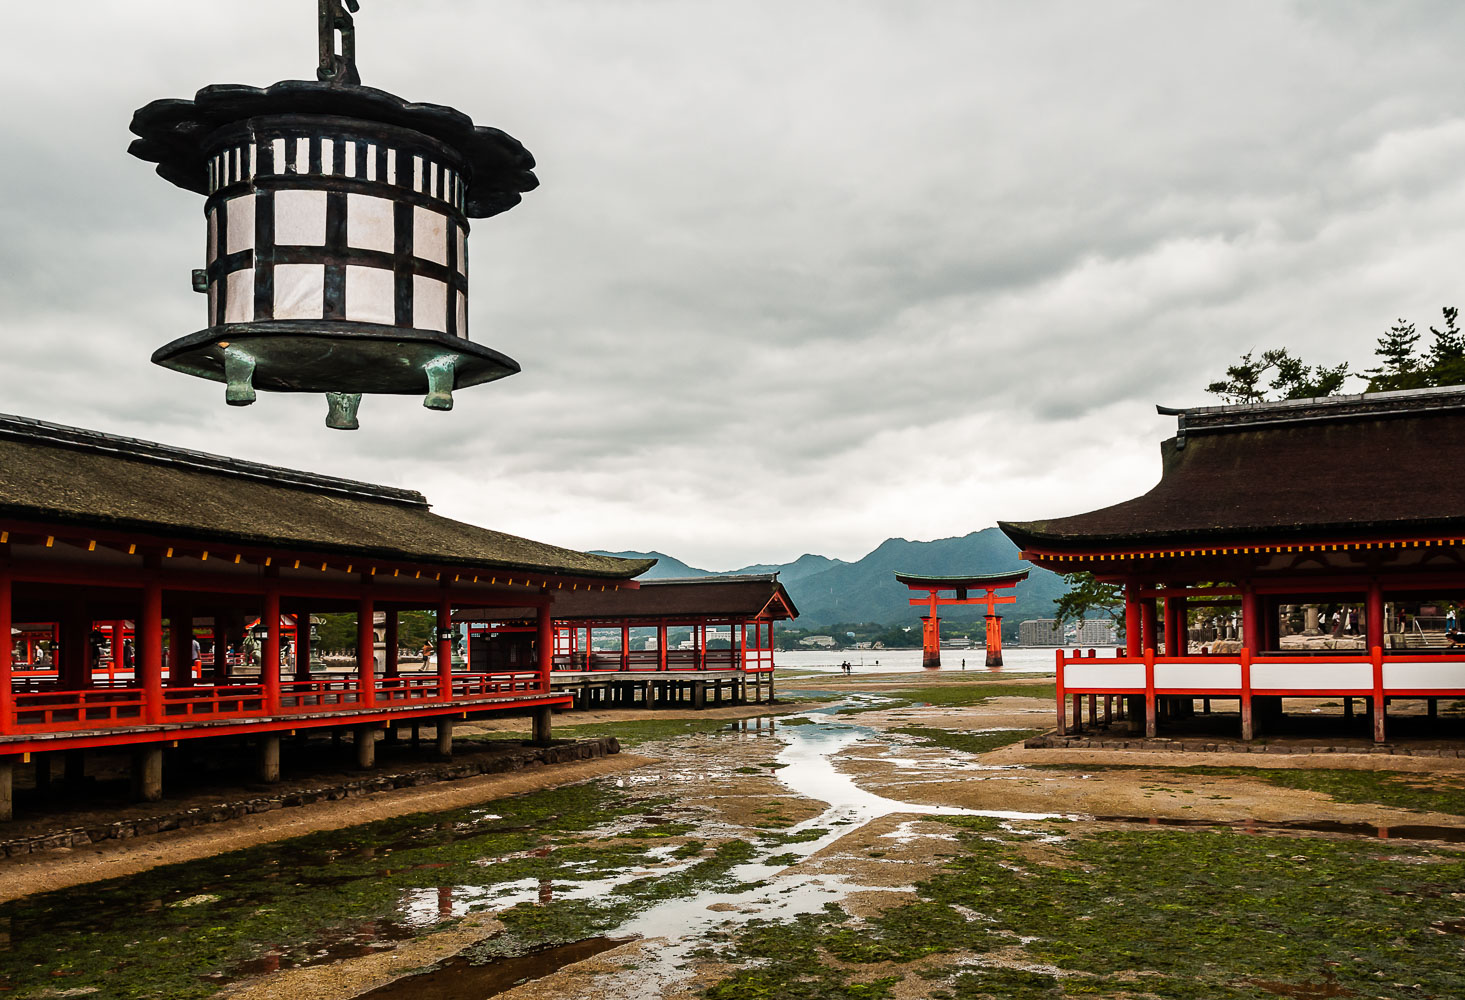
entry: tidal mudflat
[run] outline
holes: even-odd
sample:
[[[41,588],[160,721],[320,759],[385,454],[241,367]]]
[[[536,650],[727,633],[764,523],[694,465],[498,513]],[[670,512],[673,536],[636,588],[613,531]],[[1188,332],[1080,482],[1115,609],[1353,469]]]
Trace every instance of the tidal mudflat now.
[[[3,995],[32,997],[551,998],[1074,998],[1457,997],[1465,994],[1465,761],[1335,754],[1254,761],[1215,754],[1114,754],[1022,749],[1021,738],[1045,726],[1052,708],[1047,680],[941,676],[806,679],[824,702],[791,715],[748,718],[564,716],[562,722],[618,734],[651,763],[590,781],[442,812],[400,816],[19,900],[0,908]]]

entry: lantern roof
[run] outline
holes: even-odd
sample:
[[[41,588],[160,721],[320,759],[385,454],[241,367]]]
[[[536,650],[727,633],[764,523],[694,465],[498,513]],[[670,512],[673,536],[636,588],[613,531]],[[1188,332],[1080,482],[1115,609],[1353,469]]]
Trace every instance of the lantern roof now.
[[[534,158],[518,140],[497,128],[475,125],[469,116],[449,106],[412,102],[377,88],[331,82],[292,80],[261,88],[238,84],[217,84],[201,88],[192,100],[167,98],[153,101],[135,112],[129,129],[137,136],[128,149],[134,157],[157,164],[156,173],[177,186],[199,194],[209,193],[205,150],[210,136],[225,126],[263,116],[296,115],[328,116],[368,121],[410,129],[446,144],[462,157],[466,184],[465,215],[478,218],[490,217],[512,208],[522,200],[522,194],[538,187]]]

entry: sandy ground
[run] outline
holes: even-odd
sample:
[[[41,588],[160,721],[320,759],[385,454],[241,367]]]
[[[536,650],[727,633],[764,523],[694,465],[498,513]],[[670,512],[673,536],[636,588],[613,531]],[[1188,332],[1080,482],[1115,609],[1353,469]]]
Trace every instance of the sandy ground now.
[[[614,756],[573,763],[526,768],[522,771],[377,793],[359,798],[329,801],[247,817],[236,821],[162,833],[137,840],[110,841],[85,848],[57,850],[9,859],[0,865],[0,903],[30,894],[142,872],[166,864],[188,861],[320,831],[337,829],[415,812],[446,810],[541,789],[610,775],[649,763],[648,758],[622,752]]]
[[[958,753],[883,729],[914,724],[960,731],[1048,728],[1052,714],[1051,701],[1007,696],[963,708],[906,708],[843,717],[844,721],[872,731],[832,759],[837,772],[851,776],[861,789],[903,802],[1074,816],[1083,828],[1108,825],[1103,816],[1260,823],[1326,821],[1367,824],[1465,826],[1461,817],[1338,802],[1321,793],[1287,789],[1243,777],[1211,777],[1168,772],[1165,768],[1192,765],[1292,768],[1316,767],[1403,771],[1453,778],[1465,772],[1465,760],[1351,754],[1287,755],[1024,749],[1020,744],[979,755]],[[263,816],[255,830],[200,829],[60,860],[53,854],[0,866],[0,898],[119,874],[293,835],[427,809],[446,809],[560,783],[604,776],[633,795],[668,798],[704,818],[697,836],[748,838],[820,815],[826,804],[792,792],[768,766],[786,745],[777,728],[750,729],[736,736],[699,734],[647,745],[641,754],[398,792]],[[911,898],[910,886],[935,873],[957,846],[947,826],[915,813],[895,813],[855,828],[798,866],[814,876],[852,878],[867,890],[835,898],[855,915],[871,915]],[[279,973],[228,987],[229,1000],[344,1000],[455,953],[499,928],[491,915],[482,913],[377,954]],[[685,979],[661,989],[643,979],[644,958],[656,941],[632,941],[496,995],[507,1000],[674,998],[688,1000],[728,971],[705,960],[692,961]],[[960,683],[961,677],[815,677],[783,682],[783,687],[879,691],[936,683]],[[668,717],[668,711],[624,710],[566,714],[560,724]],[[1140,770],[1092,771],[1051,768],[1054,764],[1134,763]],[[764,705],[694,714],[735,719],[769,712]],[[922,997],[921,985],[901,986],[897,997]],[[1044,684],[1046,679],[1013,677],[1003,681]]]

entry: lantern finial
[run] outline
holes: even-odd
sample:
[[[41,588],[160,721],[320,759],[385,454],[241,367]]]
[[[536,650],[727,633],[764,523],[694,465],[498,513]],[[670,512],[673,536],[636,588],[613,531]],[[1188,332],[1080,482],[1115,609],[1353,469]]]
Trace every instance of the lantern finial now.
[[[318,0],[319,56],[318,79],[323,82],[351,85],[359,85],[361,81],[355,64],[354,23],[351,14],[359,11],[359,0]],[[340,32],[341,52],[336,51],[336,31]]]

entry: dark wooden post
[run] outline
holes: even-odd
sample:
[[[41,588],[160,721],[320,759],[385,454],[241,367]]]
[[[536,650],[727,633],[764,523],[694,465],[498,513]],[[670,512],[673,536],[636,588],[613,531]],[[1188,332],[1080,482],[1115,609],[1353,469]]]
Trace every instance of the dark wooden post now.
[[[362,705],[369,708],[375,706],[377,701],[374,655],[375,646],[374,629],[374,601],[369,595],[363,595],[358,602],[357,656],[358,662],[358,696]],[[367,752],[361,749],[364,744],[370,746],[374,732],[359,726],[356,731],[356,740],[358,748],[358,763],[360,763],[360,753]],[[371,766],[369,761],[361,766]]]
[[[445,592],[441,599],[437,611],[436,626],[438,631],[437,654],[438,659],[437,674],[439,697],[444,701],[450,701],[452,697],[452,643],[450,638],[442,638],[452,629],[451,602]]]
[[[280,653],[281,649],[280,632],[280,591],[277,579],[267,578],[263,601],[262,620],[266,630],[261,656],[261,678],[266,714],[277,715],[280,710]],[[278,777],[278,743],[276,739],[275,773]]]

